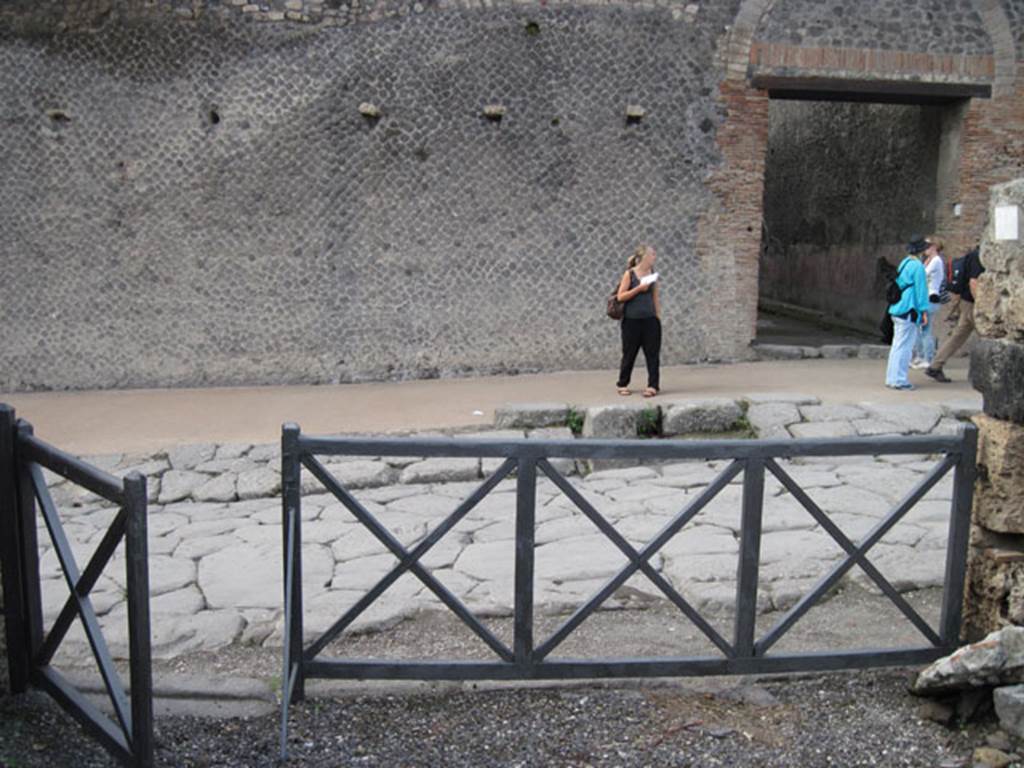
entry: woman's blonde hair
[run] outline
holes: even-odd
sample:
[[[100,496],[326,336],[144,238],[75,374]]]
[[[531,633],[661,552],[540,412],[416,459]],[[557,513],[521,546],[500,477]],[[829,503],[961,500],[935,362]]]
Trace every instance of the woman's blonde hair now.
[[[926,242],[930,245],[934,245],[939,253],[944,252],[944,244],[942,240],[934,236],[930,236],[925,238]]]
[[[628,260],[628,268],[631,269],[637,266],[644,256],[651,248],[648,244],[642,243],[637,246],[635,250]]]

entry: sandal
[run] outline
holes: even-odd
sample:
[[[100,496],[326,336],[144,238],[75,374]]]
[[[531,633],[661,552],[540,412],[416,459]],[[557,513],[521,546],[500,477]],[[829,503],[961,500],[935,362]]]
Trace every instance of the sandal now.
[[[619,396],[629,396],[633,393],[627,388],[621,387],[617,389]]]
[[[658,390],[652,387],[648,387],[643,390],[643,397],[648,398],[652,398],[658,394]]]

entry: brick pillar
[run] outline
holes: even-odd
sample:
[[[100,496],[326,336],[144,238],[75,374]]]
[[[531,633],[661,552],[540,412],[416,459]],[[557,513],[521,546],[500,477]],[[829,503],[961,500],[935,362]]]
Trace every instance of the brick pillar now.
[[[764,170],[768,138],[769,100],[766,92],[752,88],[743,80],[725,80],[721,83],[719,99],[725,113],[725,121],[718,129],[717,142],[723,159],[708,182],[715,202],[700,216],[696,249],[703,271],[714,278],[716,300],[707,304],[712,317],[694,319],[706,323],[705,327],[727,329],[707,340],[708,356],[713,359],[743,358],[751,355],[749,346],[756,332],[759,258],[763,212]]]
[[[956,257],[973,247],[984,230],[989,211],[989,191],[995,185],[1005,183],[1017,177],[1024,166],[1024,144],[1021,127],[1024,123],[1024,78],[1018,76],[1015,83],[997,83],[993,99],[972,99],[964,117],[961,136],[959,174],[949,196],[962,204],[962,217],[953,218],[950,210],[939,210],[940,232],[947,242],[947,253]]]
[[[984,414],[975,419],[979,427],[978,477],[973,510],[972,540],[965,605],[965,633],[970,641],[1008,624],[1024,625],[1024,236],[1024,178],[992,188],[981,258],[987,272],[981,278],[974,312],[980,339],[971,357],[971,381],[984,396]],[[996,240],[994,226],[997,206],[1016,207],[1022,226],[1015,239]]]

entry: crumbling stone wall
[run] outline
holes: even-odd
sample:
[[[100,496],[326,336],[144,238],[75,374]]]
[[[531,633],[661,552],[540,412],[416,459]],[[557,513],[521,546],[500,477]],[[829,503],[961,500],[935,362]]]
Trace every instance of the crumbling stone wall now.
[[[1013,240],[995,240],[993,228],[994,211],[997,206],[1024,208],[1024,178],[992,189],[990,219],[980,256],[987,271],[980,279],[975,312],[977,328],[981,338],[971,356],[971,381],[984,397],[984,414],[976,419],[979,429],[978,480],[975,487],[972,542],[965,615],[968,635],[972,640],[1008,623],[1024,625],[1024,246],[1019,236]]]

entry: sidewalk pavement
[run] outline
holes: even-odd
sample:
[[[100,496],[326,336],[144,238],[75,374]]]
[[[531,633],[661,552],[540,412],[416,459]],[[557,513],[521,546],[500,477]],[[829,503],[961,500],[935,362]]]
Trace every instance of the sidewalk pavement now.
[[[509,376],[316,386],[276,386],[0,394],[0,400],[15,407],[19,416],[33,423],[37,436],[73,453],[149,452],[173,446],[203,443],[271,443],[279,440],[281,423],[296,421],[307,434],[324,434],[490,427],[496,407],[509,403],[555,402],[583,406],[643,401],[638,391],[628,399],[615,394],[615,372],[599,370]],[[797,393],[817,396],[824,403],[937,403],[955,401],[982,401],[967,381],[966,360],[953,360],[946,368],[954,384],[936,384],[914,370],[910,377],[919,388],[910,392],[893,391],[884,387],[885,360],[857,359],[838,360],[816,359],[666,367],[662,373],[663,391],[654,403],[712,397],[740,398],[759,393]],[[633,383],[635,391],[644,384],[643,366],[638,366]]]

